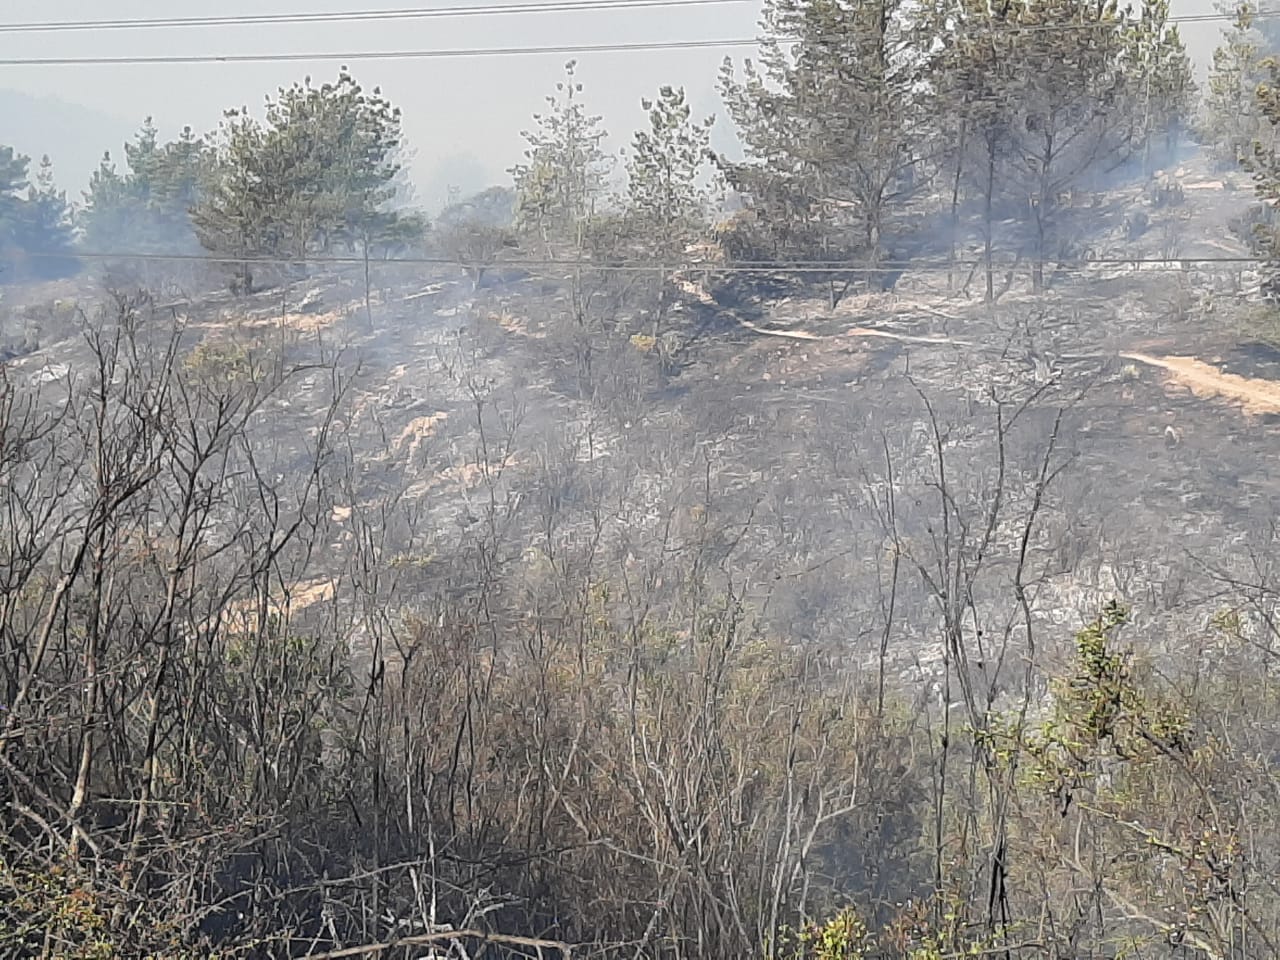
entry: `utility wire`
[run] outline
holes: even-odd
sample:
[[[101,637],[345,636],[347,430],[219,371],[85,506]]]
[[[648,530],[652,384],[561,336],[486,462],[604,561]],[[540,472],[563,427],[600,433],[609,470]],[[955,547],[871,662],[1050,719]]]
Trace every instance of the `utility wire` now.
[[[157,254],[116,252],[70,252],[65,253],[19,253],[0,256],[15,262],[23,259],[110,260],[181,263],[186,262],[232,265],[364,265],[367,261],[371,267],[403,265],[450,265],[483,269],[554,268],[597,270],[604,272],[651,273],[693,271],[717,273],[864,273],[900,270],[915,272],[938,272],[985,265],[985,260],[977,258],[958,259],[951,262],[882,261],[877,263],[850,261],[803,262],[753,261],[725,264],[690,262],[679,264],[657,261],[628,261],[616,264],[562,258],[481,262],[445,257],[365,258],[361,256],[321,256],[302,258],[266,257],[242,257],[196,254]],[[1044,266],[1052,269],[1100,266],[1189,266],[1207,264],[1244,266],[1271,263],[1272,259],[1256,256],[1208,256],[1204,257],[1107,257],[1092,259],[1046,260]],[[1033,266],[1031,261],[1013,262],[992,263],[993,270],[1003,271]]]
[[[187,55],[0,58],[0,66],[148,65],[218,63],[239,63],[382,60],[417,60],[471,57],[480,58],[552,54],[622,53],[641,51],[744,47],[757,45],[757,39],[707,39],[701,40],[548,45],[542,46],[384,51],[319,52],[279,54],[203,54]]]
[[[426,8],[356,10],[323,12],[140,19],[41,21],[0,23],[0,35],[25,33],[260,25],[360,22],[539,13],[563,13],[654,8],[674,8],[743,3],[748,0],[532,0],[522,3],[497,3]],[[1006,33],[1051,32],[1083,29],[1114,28],[1127,21],[1118,19],[1079,23],[1022,24],[990,22],[977,25],[978,30]],[[1234,21],[1234,14],[1202,14],[1166,17],[1165,24],[1220,22]],[[1258,11],[1252,19],[1266,19],[1280,16],[1280,11]],[[782,43],[795,42],[794,38],[775,38]],[[760,41],[733,41],[736,46]],[[90,62],[99,62],[93,58],[85,58]]]
[[[67,20],[0,23],[0,34],[197,27],[332,23],[408,20],[516,14],[625,10],[643,8],[677,8],[744,3],[748,0],[532,0],[520,3],[496,3],[419,8],[358,10],[141,19]]]
[[[0,57],[0,66],[71,66],[184,65],[208,63],[308,62],[342,60],[410,60],[633,52],[644,51],[747,47],[795,44],[799,38],[782,36],[733,39],[571,44],[511,47],[258,54],[179,54],[144,56]],[[700,4],[740,2],[744,0],[561,0],[547,0],[542,4],[492,5],[487,8],[439,8],[455,16],[468,9],[487,10],[491,12],[565,12],[578,8],[603,9],[633,7],[673,7]],[[1087,23],[1005,24],[952,25],[951,32],[966,36],[982,34],[1052,33],[1084,29],[1112,29],[1138,21],[1106,20]],[[1166,18],[1167,23],[1231,20],[1227,15],[1208,14]],[[35,29],[35,24],[0,24],[0,34]],[[95,21],[62,21],[63,29],[95,27]],[[202,18],[208,22],[259,22],[252,18]],[[128,21],[101,21],[125,27]],[[333,14],[331,22],[341,22],[343,15]],[[395,11],[371,11],[367,13],[387,15]],[[163,21],[139,21],[135,22],[160,25]],[[352,11],[345,19],[358,18],[358,14]],[[191,26],[201,18],[191,18]]]
[[[152,55],[148,56],[91,56],[13,57],[0,58],[0,66],[19,67],[82,66],[183,65],[214,63],[263,63],[380,60],[417,60],[604,53],[750,47],[794,44],[802,41],[794,37],[757,37],[747,38],[607,43],[561,44],[523,47],[348,51],[342,52],[323,51],[299,53]],[[1052,33],[1079,29],[1116,28],[1122,25],[1120,21],[1076,24],[987,25],[964,30],[963,36],[982,34]],[[737,0],[707,0],[707,2],[737,2]]]

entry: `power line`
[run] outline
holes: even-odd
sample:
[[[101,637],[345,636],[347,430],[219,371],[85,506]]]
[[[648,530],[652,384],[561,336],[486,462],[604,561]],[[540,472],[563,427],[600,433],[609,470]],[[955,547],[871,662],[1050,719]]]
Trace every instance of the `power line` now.
[[[702,40],[549,45],[541,46],[384,51],[322,52],[278,54],[206,54],[186,55],[7,58],[0,59],[0,66],[55,66],[100,65],[105,66],[220,63],[238,63],[385,60],[415,60],[472,57],[480,58],[556,54],[622,53],[644,51],[742,47],[758,45],[756,39],[706,39]]]
[[[604,53],[621,53],[645,51],[751,47],[773,43],[784,45],[800,42],[798,38],[785,36],[732,39],[714,39],[611,43],[561,44],[524,47],[510,47],[257,54],[192,54],[188,55],[23,57],[0,58],[0,66],[72,66],[185,65],[214,63],[308,62],[342,60],[412,60]],[[744,0],[570,0],[546,0],[542,3],[495,5],[485,8],[439,8],[458,16],[462,10],[474,9],[492,12],[563,12],[592,5],[589,9],[664,7],[739,2]],[[1010,24],[978,24],[963,31],[968,37],[978,33],[1047,33],[1096,28],[1118,29],[1126,20],[1085,23]],[[1222,14],[1166,18],[1168,23],[1201,22],[1233,19]],[[194,26],[197,21],[210,23],[237,20],[259,22],[253,18],[192,18],[187,22]],[[0,25],[0,33],[32,28],[30,24]],[[66,24],[80,23],[88,30],[94,21],[62,21]],[[369,14],[389,14],[395,11],[370,11]],[[335,14],[332,22],[339,22],[343,17]],[[159,25],[162,21],[137,21]],[[129,21],[113,21],[124,27]]]
[[[693,7],[748,2],[744,0],[533,0],[523,3],[502,3],[424,8],[359,10],[321,12],[172,18],[44,21],[0,23],[0,34],[257,25],[332,23],[445,18],[491,15]],[[0,61],[3,65],[56,65],[128,62],[136,63],[237,62],[239,57],[209,55],[198,60],[158,58],[40,58]],[[1035,24],[995,23],[977,24],[977,32],[1026,33],[1121,27],[1126,20],[1101,20],[1088,23],[1055,23]],[[1234,15],[1222,14],[1168,16],[1164,22],[1170,24],[1234,21]],[[417,51],[351,54],[345,56],[381,57],[467,55],[468,51],[427,53]],[[747,41],[714,41],[711,45],[751,45],[761,42],[759,38]],[[1266,19],[1280,16],[1280,11],[1258,11],[1253,19]],[[563,52],[523,47],[516,52]],[[343,54],[308,55],[309,59],[339,57]],[[780,43],[796,43],[795,38],[771,38]],[[295,59],[292,54],[269,59]],[[661,49],[646,45],[640,49]]]
[[[752,261],[724,264],[697,262],[674,264],[657,261],[628,261],[616,264],[561,258],[480,262],[446,257],[423,257],[370,258],[370,266],[429,265],[495,269],[548,268],[581,269],[609,272],[649,273],[694,271],[717,273],[867,273],[900,270],[916,272],[938,272],[985,265],[985,260],[978,258],[959,259],[952,262],[862,261],[789,262],[785,261]],[[365,265],[366,259],[360,256],[321,256],[302,258],[268,257],[240,257],[203,254],[157,254],[117,252],[11,253],[0,258],[17,262],[23,259],[106,260],[234,265],[304,266],[313,265]],[[1205,257],[1113,257],[1068,260],[1048,259],[1043,266],[1053,269],[1081,269],[1094,266],[1190,266],[1208,264],[1245,266],[1272,263],[1269,258],[1254,256],[1209,256]],[[1030,261],[1016,263],[993,262],[992,269],[1002,271],[1033,266]]]
[[[425,8],[355,10],[342,11],[140,19],[73,20],[0,23],[0,34],[169,28],[327,23],[408,20],[516,14],[621,10],[661,7],[674,8],[743,3],[748,0],[533,0],[522,3],[496,3]]]
[[[991,33],[1006,34],[1062,32],[1076,30],[1103,29],[1115,29],[1125,25],[1138,25],[1142,21],[1135,19],[1117,19],[1075,23],[1058,23],[1024,24],[994,21],[962,24],[964,36]],[[1213,14],[1169,16],[1163,22],[1168,25],[1211,22],[1230,22],[1235,20],[1235,15]],[[1254,20],[1280,17],[1280,11],[1254,14]],[[951,30],[955,29],[955,23],[953,19]]]

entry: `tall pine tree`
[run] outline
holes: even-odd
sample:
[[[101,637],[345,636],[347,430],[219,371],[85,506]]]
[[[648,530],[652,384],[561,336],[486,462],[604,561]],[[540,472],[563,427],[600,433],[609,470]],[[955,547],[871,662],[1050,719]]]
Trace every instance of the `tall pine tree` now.
[[[556,84],[556,93],[546,98],[549,111],[534,115],[534,129],[521,132],[527,143],[524,160],[511,169],[517,194],[517,223],[522,228],[536,232],[549,252],[558,241],[582,250],[591,219],[603,198],[611,162],[601,148],[607,134],[601,126],[601,117],[588,113],[582,99],[583,86],[577,78],[576,62],[570,60],[565,66],[565,79]]]
[[[26,238],[23,245],[28,251],[46,254],[65,254],[71,250],[73,243],[73,225],[70,206],[67,201],[65,192],[58,189],[55,182],[52,162],[46,154],[42,159],[34,181],[29,185],[25,212]]]
[[[22,235],[25,216],[24,208],[28,186],[29,158],[16,152],[11,146],[0,146],[0,252],[6,248],[16,248]]]
[[[1140,124],[1139,133],[1143,151],[1143,167],[1145,174],[1173,159],[1180,137],[1192,121],[1195,104],[1196,90],[1191,63],[1176,24],[1169,24],[1169,0],[1145,0],[1138,19],[1128,27],[1129,46],[1126,69],[1137,81],[1134,85],[1135,109]]]
[[[176,140],[161,144],[155,125],[149,117],[131,142],[124,145],[125,170],[120,173],[108,152],[91,178],[80,217],[84,245],[91,250],[141,253],[194,252],[198,249],[191,223],[191,211],[199,199],[200,187],[210,160],[210,149],[188,126]]]
[[[775,256],[823,260],[853,258],[878,264],[898,227],[907,202],[923,178],[919,177],[925,115],[921,98],[922,59],[911,6],[903,0],[765,0],[761,62],[746,61],[739,76],[730,60],[722,67],[721,92],[748,154],[744,163],[721,162],[731,186],[744,195],[772,238]]]
[[[1258,7],[1250,0],[1244,0],[1232,7],[1223,5],[1218,9],[1234,18],[1213,54],[1199,131],[1201,140],[1210,148],[1219,163],[1229,168],[1235,168],[1253,154],[1253,142],[1261,136],[1270,137],[1271,133],[1255,95],[1258,86],[1268,80],[1263,62],[1270,53],[1266,37],[1256,26]]]
[[[702,177],[710,155],[710,137],[713,118],[694,121],[683,89],[663,86],[655,99],[641,101],[648,118],[648,128],[635,131],[626,165],[627,177],[626,211],[633,234],[648,256],[675,260],[682,256],[686,247],[706,226],[709,191]]]
[[[421,221],[394,208],[402,145],[400,112],[376,88],[367,92],[344,67],[335,82],[313,85],[309,79],[281,90],[267,102],[265,121],[259,121],[242,110],[228,111],[216,137],[216,148],[192,215],[199,240],[209,251],[241,261],[236,283],[247,288],[253,286],[251,264],[243,261],[262,258],[300,260],[342,249],[356,252],[389,240],[402,241],[421,233]]]

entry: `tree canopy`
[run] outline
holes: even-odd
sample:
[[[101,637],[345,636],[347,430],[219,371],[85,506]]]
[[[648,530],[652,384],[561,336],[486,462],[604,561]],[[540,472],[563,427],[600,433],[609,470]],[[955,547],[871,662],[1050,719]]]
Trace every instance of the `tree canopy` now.
[[[335,81],[315,86],[310,79],[283,89],[267,100],[264,119],[258,120],[243,109],[228,111],[214,139],[214,154],[193,219],[201,244],[211,252],[238,257],[300,260],[338,250],[359,251],[380,243],[401,242],[421,233],[421,221],[394,208],[402,147],[400,111],[376,88],[366,91],[344,67]]]

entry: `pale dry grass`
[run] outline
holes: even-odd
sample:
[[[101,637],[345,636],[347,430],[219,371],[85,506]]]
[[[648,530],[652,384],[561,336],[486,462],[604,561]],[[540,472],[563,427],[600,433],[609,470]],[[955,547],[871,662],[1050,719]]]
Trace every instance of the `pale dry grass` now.
[[[1280,382],[1225,373],[1211,365],[1194,357],[1182,356],[1158,357],[1140,353],[1124,353],[1123,358],[1164,370],[1168,375],[1170,381],[1189,390],[1194,396],[1205,399],[1222,398],[1237,404],[1243,412],[1249,415],[1258,415],[1280,413]]]
[[[422,446],[436,431],[440,424],[447,419],[447,413],[440,412],[434,414],[418,417],[409,422],[394,441],[390,453],[397,455],[405,454],[412,461]]]

